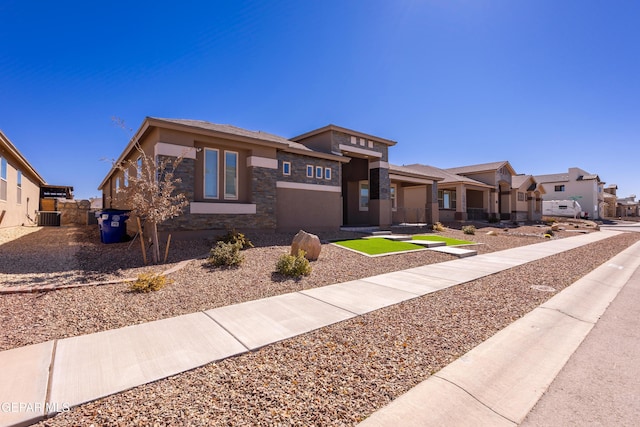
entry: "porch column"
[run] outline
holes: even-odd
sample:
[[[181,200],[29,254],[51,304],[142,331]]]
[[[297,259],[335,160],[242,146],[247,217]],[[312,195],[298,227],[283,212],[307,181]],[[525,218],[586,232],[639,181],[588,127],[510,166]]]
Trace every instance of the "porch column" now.
[[[368,209],[369,215],[369,220],[371,225],[377,225],[381,227],[390,227],[392,223],[392,209],[390,197],[390,182],[388,164],[387,162],[378,161],[369,163],[369,205]]]
[[[499,206],[499,202],[498,200],[499,194],[496,188],[491,188],[489,192],[489,206],[488,208],[489,218],[495,218],[500,219]]]
[[[434,181],[433,184],[426,184],[426,194],[425,217],[425,222],[429,224],[434,224],[439,221],[439,211],[437,195],[438,190],[437,187],[437,181]]]
[[[463,184],[459,184],[456,188],[456,206],[455,219],[460,221],[464,221],[468,219],[467,207],[466,196],[466,188]]]

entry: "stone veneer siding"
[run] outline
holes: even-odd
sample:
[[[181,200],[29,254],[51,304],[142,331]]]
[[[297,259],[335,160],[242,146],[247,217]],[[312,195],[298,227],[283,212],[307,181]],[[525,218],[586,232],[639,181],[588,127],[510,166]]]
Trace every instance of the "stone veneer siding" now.
[[[389,169],[383,168],[374,168],[369,171],[370,191],[370,199],[375,200],[390,200],[390,187],[391,183],[389,175]]]
[[[294,153],[278,152],[277,158],[278,162],[277,180],[280,181],[310,184],[336,186],[340,185],[340,162],[307,156]],[[284,175],[283,170],[283,162],[291,162],[291,175]],[[315,177],[315,166],[319,166],[323,168],[323,178],[319,179]],[[310,178],[306,176],[307,165],[312,165],[314,169],[313,177]],[[331,168],[331,180],[324,179],[324,168]]]
[[[250,166],[249,171],[251,183],[252,198],[251,203],[256,204],[256,214],[190,214],[189,205],[185,207],[184,214],[159,225],[159,230],[164,231],[222,230],[230,228],[245,229],[261,229],[274,230],[276,226],[276,188],[277,170]],[[175,172],[176,177],[180,177],[181,181],[176,187],[176,191],[184,193],[190,202],[194,201],[195,175],[195,159],[184,159]]]

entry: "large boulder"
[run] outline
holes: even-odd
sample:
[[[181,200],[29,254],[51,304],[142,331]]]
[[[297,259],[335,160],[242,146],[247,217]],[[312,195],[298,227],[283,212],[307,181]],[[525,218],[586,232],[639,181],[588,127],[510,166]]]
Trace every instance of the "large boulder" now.
[[[291,246],[291,255],[297,255],[300,249],[305,252],[305,256],[309,261],[313,261],[317,260],[320,254],[321,250],[321,243],[319,237],[316,235],[300,230],[294,237]]]

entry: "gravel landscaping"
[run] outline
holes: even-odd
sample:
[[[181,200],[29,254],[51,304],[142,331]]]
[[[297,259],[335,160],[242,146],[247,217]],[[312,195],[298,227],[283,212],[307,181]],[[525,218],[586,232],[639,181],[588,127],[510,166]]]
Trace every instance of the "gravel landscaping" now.
[[[628,233],[393,306],[185,373],[77,407],[38,425],[353,425],[431,375],[610,258],[640,239],[640,234]],[[325,243],[310,275],[300,280],[285,279],[273,272],[277,258],[287,251],[293,234],[248,235],[257,246],[244,252],[246,260],[238,269],[212,269],[200,257],[169,276],[174,282],[160,291],[147,294],[132,293],[124,283],[32,293],[0,294],[0,351],[52,339],[89,333],[255,299],[452,259],[450,255],[425,251],[371,258]],[[0,230],[0,286],[11,287],[15,282],[40,284],[60,280],[70,283],[131,277],[143,270],[139,242],[102,245],[94,228],[71,228],[43,229],[7,240],[7,230]],[[452,228],[440,233],[444,236],[475,241],[480,254],[543,241],[546,228],[527,226],[505,230],[489,227],[479,228],[474,236]],[[208,253],[212,240],[172,241],[169,265]],[[324,239],[354,237],[352,232],[319,236]],[[569,227],[555,234],[554,239],[574,236]],[[498,236],[485,234],[494,229]]]

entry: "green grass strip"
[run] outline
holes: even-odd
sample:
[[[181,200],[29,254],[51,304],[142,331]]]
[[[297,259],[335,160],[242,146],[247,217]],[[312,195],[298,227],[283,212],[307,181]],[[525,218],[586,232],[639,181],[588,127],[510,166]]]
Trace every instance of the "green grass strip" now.
[[[389,253],[422,249],[424,248],[419,245],[411,243],[388,240],[383,238],[374,238],[370,239],[358,239],[339,241],[333,243],[351,249],[371,255],[377,255]]]
[[[437,235],[421,235],[419,236],[413,236],[411,240],[417,240],[440,241],[444,241],[448,246],[461,245],[470,244],[474,244],[475,242],[468,241],[450,238],[445,237]]]

